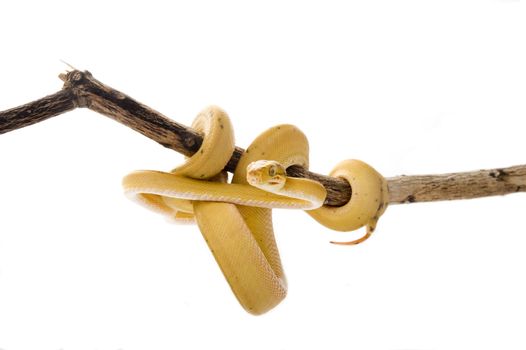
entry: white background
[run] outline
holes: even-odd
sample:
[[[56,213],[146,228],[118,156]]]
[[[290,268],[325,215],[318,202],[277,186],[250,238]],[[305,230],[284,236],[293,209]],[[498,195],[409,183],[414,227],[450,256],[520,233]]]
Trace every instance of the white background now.
[[[344,234],[329,231],[301,212],[275,211],[275,229],[289,283],[289,296],[279,307],[260,317],[249,316],[238,306],[196,227],[174,225],[124,198],[119,181],[126,173],[138,169],[169,170],[184,158],[113,121],[88,110],[76,110],[40,124],[0,136],[0,349],[293,349],[308,348],[353,349],[525,349],[526,318],[526,224],[524,220],[525,195],[520,194],[466,201],[392,206],[385,213],[372,239],[357,247],[330,246],[328,240],[350,240],[362,232]],[[0,111],[57,91],[62,84],[55,76],[67,68],[60,59],[92,72],[95,77],[188,126],[200,109],[215,103],[228,112],[236,128],[237,145],[246,147],[257,134],[276,123],[295,123],[308,135],[311,146],[311,169],[324,174],[343,158],[363,159],[387,176],[472,170],[525,163],[525,44],[524,11],[519,2],[489,0],[447,1],[267,2],[262,3],[195,1],[184,4],[87,2],[5,2],[0,5]]]

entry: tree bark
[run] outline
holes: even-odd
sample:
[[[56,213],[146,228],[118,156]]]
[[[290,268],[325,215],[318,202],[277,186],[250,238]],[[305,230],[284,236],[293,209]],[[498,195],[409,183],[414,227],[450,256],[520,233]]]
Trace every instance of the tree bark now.
[[[0,113],[0,134],[15,130],[24,127],[43,121],[47,119],[72,110],[77,107],[71,90],[67,89],[63,89],[53,94],[32,102],[1,112]]]
[[[85,107],[111,118],[125,125],[168,148],[187,156],[193,155],[199,148],[202,142],[202,136],[190,128],[174,121],[145,105],[97,80],[87,71],[74,70],[59,76],[64,82],[63,89],[56,93],[15,108],[0,112],[0,134],[31,125],[79,107]],[[526,191],[526,164],[507,168],[435,175],[400,176],[387,178],[390,203],[409,203],[473,198],[506,194]],[[326,205],[339,206],[348,202],[352,194],[351,186],[342,179],[317,174],[299,166],[293,166],[286,169],[289,176],[313,179],[321,183],[327,190]],[[225,169],[233,172],[244,150],[237,146]]]
[[[526,189],[526,166],[522,165],[505,168],[501,168],[486,170],[435,175],[425,175],[403,176],[392,177],[387,179],[388,183],[389,193],[391,203],[405,203],[422,202],[476,198],[489,196],[502,195],[518,192],[524,192]]]

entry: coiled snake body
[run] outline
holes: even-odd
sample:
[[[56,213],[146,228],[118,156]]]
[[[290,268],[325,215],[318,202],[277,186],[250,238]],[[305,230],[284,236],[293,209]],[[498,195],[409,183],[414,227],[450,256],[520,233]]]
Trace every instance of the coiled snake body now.
[[[245,310],[253,314],[261,314],[273,308],[286,296],[287,285],[273,231],[271,208],[287,208],[302,209],[323,225],[339,231],[349,231],[367,225],[366,235],[359,240],[346,243],[355,244],[366,239],[372,232],[387,203],[387,186],[384,178],[367,164],[356,160],[346,160],[337,165],[330,175],[342,177],[349,182],[353,191],[351,200],[342,207],[323,206],[326,192],[322,185],[312,180],[286,177],[286,168],[292,165],[308,166],[308,141],[304,134],[293,125],[280,125],[269,129],[256,138],[239,160],[231,182],[227,184],[227,176],[223,170],[235,149],[233,128],[227,114],[217,107],[209,107],[197,115],[192,127],[205,136],[200,149],[183,164],[169,173],[157,171],[136,171],[123,178],[123,186],[127,195],[141,204],[179,220],[195,220],[233,292]]]

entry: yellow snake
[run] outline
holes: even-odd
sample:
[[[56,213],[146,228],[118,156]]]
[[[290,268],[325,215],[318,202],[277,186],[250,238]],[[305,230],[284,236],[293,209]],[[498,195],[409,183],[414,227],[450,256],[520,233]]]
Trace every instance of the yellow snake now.
[[[341,244],[356,244],[370,236],[387,204],[387,186],[384,178],[367,164],[356,160],[347,160],[338,164],[330,175],[347,179],[353,191],[351,199],[346,205],[339,207],[323,206],[326,192],[323,186],[314,180],[286,177],[286,168],[292,165],[300,165],[308,169],[308,141],[304,134],[293,125],[280,125],[270,128],[255,139],[238,162],[231,183],[227,183],[227,173],[223,170],[235,148],[233,128],[229,118],[220,108],[213,106],[201,111],[191,126],[203,135],[203,142],[199,150],[183,164],[170,172],[150,171],[138,171],[128,174],[123,180],[123,186],[126,194],[141,204],[178,220],[196,220],[200,230],[238,301],[246,311],[257,316],[273,308],[286,296],[287,285],[273,231],[271,208],[287,208],[302,209],[323,225],[335,230],[348,231],[367,226],[366,235],[361,239]]]

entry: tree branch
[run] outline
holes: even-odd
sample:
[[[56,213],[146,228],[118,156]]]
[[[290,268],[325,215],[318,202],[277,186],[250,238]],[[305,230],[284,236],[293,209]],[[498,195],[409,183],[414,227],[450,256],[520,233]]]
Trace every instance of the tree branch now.
[[[405,203],[422,202],[476,198],[489,196],[502,195],[518,192],[522,192],[526,191],[526,165],[476,171],[435,175],[398,176],[387,179],[389,190],[390,202],[395,203]]]
[[[202,142],[202,136],[192,129],[174,121],[145,105],[95,79],[88,71],[74,70],[59,76],[64,82],[63,89],[56,93],[21,106],[0,112],[0,134],[31,125],[79,107],[85,107],[111,118],[125,125],[168,148],[187,156],[193,155],[199,148]],[[507,168],[437,175],[403,176],[387,178],[389,190],[390,203],[406,203],[473,198],[506,194],[526,191],[526,164]],[[328,190],[325,204],[337,206],[347,203],[353,193],[349,184],[344,180],[314,173],[299,166],[293,166],[286,169],[289,176],[309,178],[319,182]],[[237,147],[225,169],[232,173],[245,149]]]
[[[1,112],[0,113],[0,134],[8,132],[37,123],[74,109],[77,107],[71,90],[67,89],[63,89],[53,94],[32,102]]]

